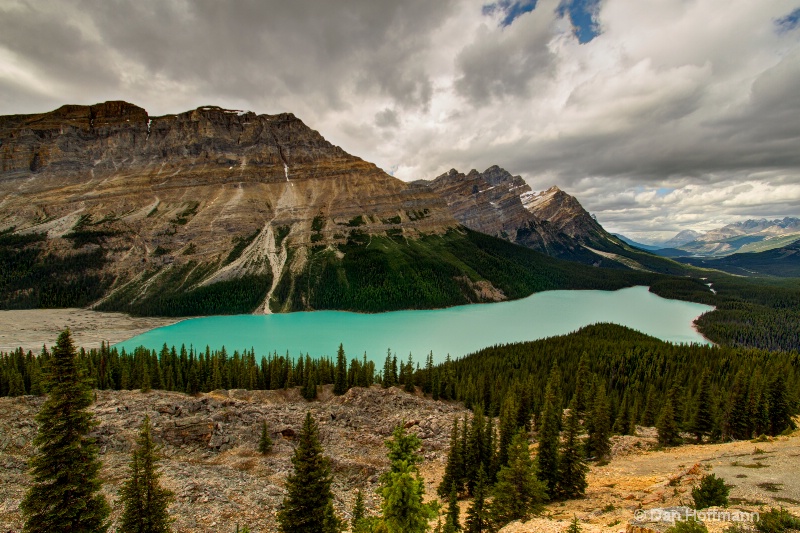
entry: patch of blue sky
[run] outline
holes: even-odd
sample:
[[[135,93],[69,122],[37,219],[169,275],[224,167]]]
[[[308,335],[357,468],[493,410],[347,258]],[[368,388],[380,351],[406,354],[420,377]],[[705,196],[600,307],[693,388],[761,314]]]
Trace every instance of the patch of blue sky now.
[[[508,26],[512,24],[514,20],[521,15],[532,11],[536,8],[537,0],[499,0],[501,1],[483,5],[483,15],[492,15],[499,12],[503,13],[504,17],[501,21],[501,26]]]
[[[600,29],[596,18],[600,0],[562,0],[558,8],[558,13],[562,16],[569,15],[576,36],[581,44],[587,43],[600,34]]]
[[[779,33],[785,33],[797,29],[800,25],[800,7],[794,10],[786,16],[776,19],[775,22],[776,28]]]
[[[569,16],[574,32],[580,43],[587,43],[599,35],[600,29],[597,23],[596,16],[600,0],[562,0],[556,11],[560,17]],[[501,26],[510,26],[518,17],[535,9],[537,5],[537,0],[501,0],[483,6],[483,14],[488,16],[502,13]]]

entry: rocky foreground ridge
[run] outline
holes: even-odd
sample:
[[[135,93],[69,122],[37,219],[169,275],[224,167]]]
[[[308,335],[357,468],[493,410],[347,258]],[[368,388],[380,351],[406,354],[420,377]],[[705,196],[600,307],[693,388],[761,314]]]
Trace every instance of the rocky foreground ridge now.
[[[163,484],[176,493],[176,500],[171,509],[177,532],[233,531],[237,522],[256,532],[276,532],[274,517],[285,494],[284,482],[291,469],[290,459],[296,433],[301,428],[307,409],[319,423],[321,442],[333,463],[335,503],[339,516],[349,516],[356,488],[364,489],[367,505],[374,510],[380,505],[375,493],[379,475],[389,467],[384,442],[397,424],[404,423],[422,438],[425,461],[437,465],[444,460],[453,417],[464,412],[458,405],[427,400],[394,388],[353,389],[336,398],[326,386],[317,402],[304,402],[296,389],[284,391],[221,391],[195,396],[154,390],[150,393],[97,391],[97,400],[91,409],[99,423],[93,434],[102,452],[104,491],[113,508],[144,415],[149,415],[154,427],[154,438],[163,446]],[[27,485],[26,466],[36,431],[34,416],[45,398],[28,396],[15,399],[0,398],[0,466],[5,471],[0,482],[0,530],[20,530],[22,523],[17,507]],[[265,457],[256,452],[261,424],[266,419],[275,444],[272,453]],[[434,495],[435,487],[428,483],[427,492]],[[115,508],[113,518],[119,518],[119,509]]]
[[[443,473],[452,418],[467,413],[459,404],[434,401],[393,388],[385,389],[375,386],[369,389],[354,388],[338,398],[326,386],[317,402],[302,401],[296,389],[281,391],[218,391],[194,397],[174,392],[99,391],[92,409],[99,423],[94,434],[100,447],[105,494],[113,507],[142,418],[147,414],[154,423],[154,435],[163,447],[163,484],[175,492],[176,500],[170,509],[177,532],[232,532],[237,522],[255,533],[276,532],[274,516],[284,496],[283,484],[290,470],[294,438],[308,409],[318,419],[322,444],[333,463],[335,506],[340,515],[348,518],[356,488],[364,492],[368,509],[376,513],[380,502],[375,493],[379,475],[388,468],[384,443],[397,423],[403,423],[422,438],[424,462],[421,466],[428,497],[432,497]],[[563,532],[573,517],[578,517],[584,532],[663,531],[663,524],[634,524],[637,509],[654,509],[691,504],[690,490],[701,476],[712,471],[732,485],[730,510],[763,511],[780,505],[795,513],[800,512],[800,481],[795,474],[800,445],[799,433],[758,443],[743,441],[717,445],[691,445],[655,451],[655,429],[638,427],[636,436],[614,437],[611,462],[591,467],[586,499],[550,504],[544,514],[528,522],[508,524],[502,533]],[[0,398],[0,530],[19,531],[22,523],[18,507],[27,483],[26,465],[37,429],[33,418],[43,401],[41,397]],[[267,420],[276,446],[269,456],[256,453],[260,422]],[[719,532],[730,523],[708,523],[710,531]],[[462,514],[469,504],[462,501]]]

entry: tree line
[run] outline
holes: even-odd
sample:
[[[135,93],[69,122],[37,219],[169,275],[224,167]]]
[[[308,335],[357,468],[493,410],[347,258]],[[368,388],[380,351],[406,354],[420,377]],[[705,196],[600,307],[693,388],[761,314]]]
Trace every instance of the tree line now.
[[[797,326],[800,321],[800,279],[743,278],[708,270],[706,278],[692,277],[654,279],[650,286],[650,291],[663,297],[707,304],[716,307],[713,311],[704,314],[697,321],[698,328],[702,334],[717,344],[738,347],[748,347],[774,351],[800,351],[800,330]]]
[[[566,409],[579,381],[589,402],[599,395],[608,406],[609,427],[616,433],[631,434],[637,425],[654,426],[662,419],[667,408],[678,432],[693,430],[693,417],[699,404],[708,410],[707,423],[699,431],[705,439],[741,439],[784,431],[787,417],[797,413],[800,394],[800,358],[799,354],[714,346],[670,344],[621,326],[603,324],[590,326],[572,334],[537,341],[490,347],[460,359],[435,364],[432,352],[419,365],[410,354],[404,361],[389,350],[380,369],[366,356],[348,358],[341,344],[334,358],[270,354],[257,359],[253,349],[228,353],[226,349],[197,351],[193,347],[169,348],[165,345],[158,351],[139,347],[129,353],[103,344],[100,349],[79,350],[77,357],[95,388],[112,390],[155,389],[193,393],[222,389],[272,390],[299,387],[304,399],[316,399],[319,386],[333,384],[334,393],[343,394],[353,386],[400,386],[411,392],[418,388],[435,400],[457,400],[472,409],[480,408],[487,417],[498,417],[511,401],[519,421],[535,420],[543,410],[548,377],[541,369],[559,367],[561,379],[554,402],[558,408]],[[53,355],[45,346],[38,355],[20,349],[0,355],[0,397],[43,393],[43,369]]]

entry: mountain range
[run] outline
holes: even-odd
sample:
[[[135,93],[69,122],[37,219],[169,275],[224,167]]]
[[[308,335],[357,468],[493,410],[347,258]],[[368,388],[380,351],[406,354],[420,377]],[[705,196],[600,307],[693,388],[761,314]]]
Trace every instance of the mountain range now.
[[[747,253],[762,252],[780,248],[800,239],[800,218],[786,217],[782,219],[753,219],[730,224],[707,232],[698,232],[690,229],[681,231],[670,239],[662,243],[647,245],[636,242],[621,235],[616,236],[632,246],[667,257],[723,257],[738,253]]]
[[[271,312],[311,309],[346,309],[362,311],[433,307],[515,298],[549,288],[611,288],[644,282],[630,272],[684,273],[686,266],[640,251],[606,232],[576,199],[555,187],[535,194],[522,179],[494,166],[481,173],[451,171],[429,181],[403,182],[332,144],[292,114],[265,115],[207,106],[175,115],[151,116],[143,109],[127,102],[114,101],[90,106],[67,105],[46,114],[0,116],[0,308],[84,306],[142,314],[179,315],[239,312]]]
[[[677,259],[682,262],[704,268],[711,268],[743,276],[767,276],[790,277],[800,277],[800,237],[797,240],[787,245],[760,252],[751,252],[737,253],[722,257],[714,258],[682,257]]]

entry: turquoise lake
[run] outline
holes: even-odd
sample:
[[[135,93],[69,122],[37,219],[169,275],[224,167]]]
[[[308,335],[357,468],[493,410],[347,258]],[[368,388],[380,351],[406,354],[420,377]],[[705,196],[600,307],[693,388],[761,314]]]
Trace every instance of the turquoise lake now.
[[[401,359],[412,353],[415,361],[424,362],[425,356],[432,351],[436,362],[441,361],[447,356],[459,357],[482,348],[498,344],[534,340],[568,333],[590,324],[608,322],[624,325],[661,339],[678,343],[709,343],[691,327],[694,318],[714,308],[705,305],[661,298],[649,292],[647,287],[634,287],[613,291],[545,291],[516,301],[462,306],[443,309],[364,314],[336,311],[321,311],[266,315],[241,315],[194,318],[152,330],[115,345],[130,351],[139,345],[158,350],[165,344],[179,348],[183,344],[202,350],[208,345],[213,350],[224,346],[229,353],[254,348],[258,356],[276,351],[280,356],[288,353],[293,357],[307,353],[312,356],[334,355],[341,342],[349,359],[366,353],[369,359],[381,365],[389,348]]]

